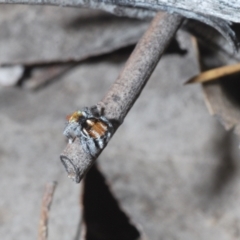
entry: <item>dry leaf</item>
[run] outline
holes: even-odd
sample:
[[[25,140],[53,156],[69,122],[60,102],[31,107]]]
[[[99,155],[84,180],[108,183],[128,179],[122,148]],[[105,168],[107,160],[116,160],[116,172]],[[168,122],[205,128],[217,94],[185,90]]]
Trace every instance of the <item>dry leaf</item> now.
[[[67,62],[73,60],[77,61],[85,59],[92,56],[97,56],[104,53],[108,53],[120,48],[136,43],[145,31],[148,26],[149,22],[133,19],[121,18],[98,11],[74,8],[63,8],[48,6],[9,6],[3,5],[0,10],[0,60],[1,64],[35,64],[63,62]]]
[[[202,83],[217,80],[220,78],[230,75],[240,72],[240,63],[232,65],[226,66],[225,66],[213,69],[203,72],[187,81],[185,84],[196,83]]]

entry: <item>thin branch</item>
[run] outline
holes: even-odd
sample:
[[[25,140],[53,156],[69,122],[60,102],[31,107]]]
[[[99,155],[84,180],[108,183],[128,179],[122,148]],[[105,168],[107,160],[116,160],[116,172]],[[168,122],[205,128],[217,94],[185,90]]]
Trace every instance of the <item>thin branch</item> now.
[[[152,73],[166,48],[177,30],[181,24],[183,19],[180,16],[161,13],[158,13],[154,19],[146,32],[135,48],[135,49],[129,58],[125,66],[117,79],[105,96],[97,105],[100,109],[104,108],[104,115],[114,123],[114,131],[118,128],[137,99]],[[84,176],[96,159],[85,152],[81,146],[78,138],[72,143],[67,145],[60,158],[68,173],[68,176],[78,183]]]
[[[54,192],[57,184],[56,182],[51,182],[46,184],[44,193],[42,201],[41,212],[39,226],[38,236],[38,240],[47,240],[48,232],[48,224],[49,212],[53,197]]]

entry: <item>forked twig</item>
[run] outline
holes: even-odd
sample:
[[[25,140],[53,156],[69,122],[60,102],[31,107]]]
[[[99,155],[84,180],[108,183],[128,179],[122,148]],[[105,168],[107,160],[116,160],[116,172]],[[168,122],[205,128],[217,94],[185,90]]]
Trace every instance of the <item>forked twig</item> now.
[[[105,96],[97,105],[100,108],[104,108],[104,115],[109,119],[114,121],[114,131],[116,131],[137,99],[148,80],[169,43],[182,22],[183,18],[177,15],[172,15],[165,13],[158,13],[153,20],[148,29],[135,48],[125,65],[125,66],[119,76]],[[78,183],[79,183],[96,159],[85,152],[81,146],[78,138],[72,143],[67,145],[60,157],[68,173],[68,176]]]
[[[39,224],[38,239],[39,240],[47,240],[48,232],[48,224],[49,212],[53,197],[54,192],[57,184],[56,182],[51,182],[46,184],[44,193],[42,201],[41,212]]]

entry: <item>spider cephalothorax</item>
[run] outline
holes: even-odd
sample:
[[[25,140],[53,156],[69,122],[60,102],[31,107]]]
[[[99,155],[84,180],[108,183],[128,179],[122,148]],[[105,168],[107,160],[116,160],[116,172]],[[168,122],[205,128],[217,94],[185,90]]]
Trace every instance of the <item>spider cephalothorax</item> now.
[[[100,114],[96,107],[86,108],[81,111],[77,111],[67,117],[68,122],[63,134],[68,137],[70,144],[77,137],[79,137],[82,146],[85,152],[89,153],[90,155],[95,156],[99,153],[100,150],[104,148],[112,135],[113,127],[111,123],[107,118]]]

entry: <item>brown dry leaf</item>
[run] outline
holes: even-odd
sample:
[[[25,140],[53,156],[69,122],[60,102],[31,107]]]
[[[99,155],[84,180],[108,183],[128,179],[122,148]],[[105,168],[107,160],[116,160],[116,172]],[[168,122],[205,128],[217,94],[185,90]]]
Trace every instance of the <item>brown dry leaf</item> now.
[[[210,81],[219,80],[219,78],[230,75],[240,72],[240,63],[238,63],[238,64],[226,66],[221,67],[213,69],[200,73],[200,74],[193,77],[184,84],[198,83],[202,83]]]
[[[204,84],[204,88],[205,101],[207,106],[210,113],[218,118],[225,128],[227,130],[234,129],[237,134],[240,135],[240,100],[238,91],[240,86],[239,75],[237,76],[231,76],[224,78],[218,82],[213,82]]]
[[[203,70],[207,70],[198,76],[198,79],[192,80],[194,82],[203,82],[203,90],[205,99],[205,103],[211,115],[216,116],[226,130],[234,129],[237,134],[240,135],[240,104],[239,91],[240,83],[239,79],[240,65],[236,59],[234,59],[227,55],[223,55],[216,49],[211,49],[204,45],[199,44],[199,50],[201,58],[201,66]],[[214,80],[220,80],[218,81],[212,81]],[[224,65],[224,67],[219,67]]]

